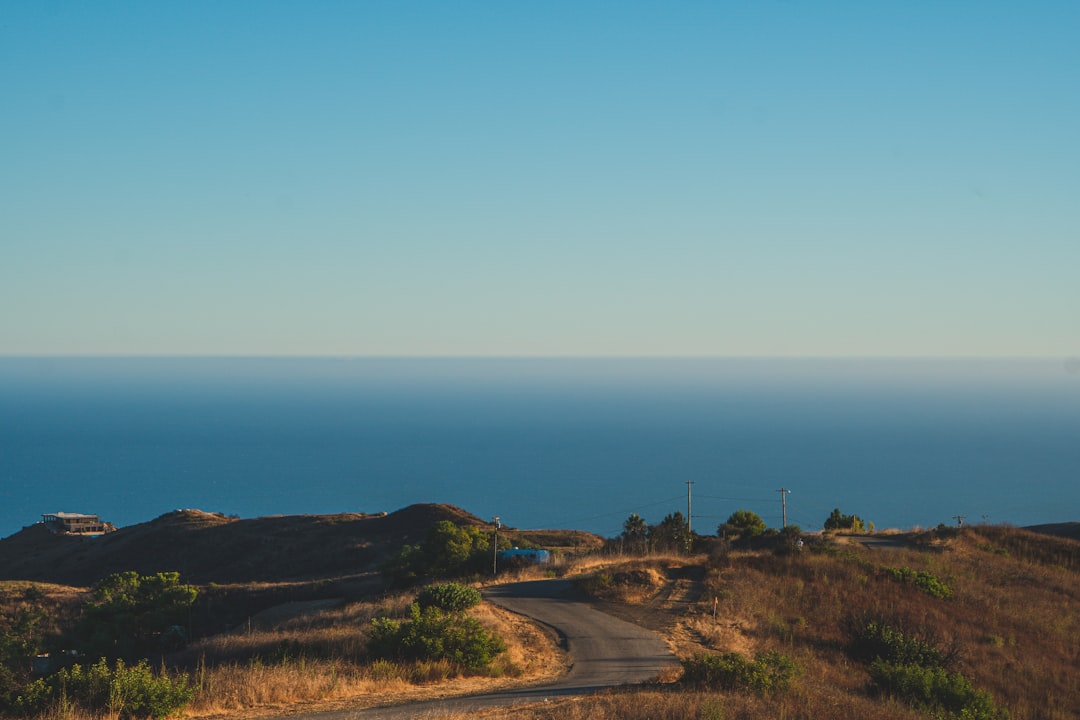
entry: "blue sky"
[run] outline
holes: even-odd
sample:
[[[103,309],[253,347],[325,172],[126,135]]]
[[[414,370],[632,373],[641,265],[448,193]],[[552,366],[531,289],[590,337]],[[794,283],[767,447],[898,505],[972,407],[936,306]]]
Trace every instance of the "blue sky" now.
[[[1080,352],[1080,42],[1080,6],[1069,2],[553,2],[1,2],[0,9],[0,354],[335,355],[1075,355]]]

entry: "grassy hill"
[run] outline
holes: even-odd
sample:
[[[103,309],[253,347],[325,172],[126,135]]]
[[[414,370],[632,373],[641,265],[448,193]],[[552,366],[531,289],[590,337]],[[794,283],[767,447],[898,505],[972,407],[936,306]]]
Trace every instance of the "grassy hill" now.
[[[432,525],[444,519],[463,526],[487,527],[487,523],[455,506],[442,504],[416,504],[389,514],[372,515],[348,513],[329,515],[272,516],[253,519],[238,519],[196,510],[180,510],[94,539],[54,535],[39,523],[0,541],[0,579],[33,581],[87,587],[109,573],[132,570],[147,574],[162,571],[178,571],[188,583],[203,584],[271,583],[349,577],[372,572],[389,556],[398,552],[403,545],[421,542]],[[548,547],[598,547],[602,541],[598,536],[576,531],[515,531],[508,528],[501,533],[525,544],[538,544]]]
[[[558,574],[577,577],[580,589],[604,610],[661,632],[680,658],[736,654],[747,662],[768,653],[782,655],[798,669],[789,687],[763,692],[751,686],[705,688],[681,681],[676,671],[651,684],[580,699],[553,700],[538,707],[489,712],[487,717],[532,720],[644,720],[648,718],[804,718],[867,717],[897,720],[961,716],[914,704],[876,676],[870,647],[883,639],[938,658],[934,673],[983,697],[993,711],[968,717],[1020,720],[1072,720],[1080,715],[1080,542],[1072,539],[1077,523],[1033,531],[1001,526],[982,526],[886,536],[807,536],[801,550],[774,537],[747,541],[703,540],[696,555],[635,557],[602,553],[581,555],[558,566]],[[364,650],[372,617],[403,612],[410,596],[362,597],[343,588],[407,543],[417,543],[439,519],[486,528],[482,520],[450,505],[416,505],[385,516],[348,515],[279,517],[241,520],[195,511],[178,511],[93,541],[57,537],[36,526],[0,542],[0,601],[5,611],[30,604],[44,609],[49,631],[77,613],[86,586],[109,571],[135,569],[141,572],[176,569],[204,586],[193,624],[195,642],[180,655],[165,659],[179,667],[205,667],[212,680],[194,705],[193,713],[246,715],[271,705],[357,706],[392,695],[398,699],[479,689],[496,680],[452,673],[443,666],[421,664],[401,670],[373,663]],[[558,644],[541,634],[513,642],[498,683],[536,677]],[[515,543],[579,549],[602,547],[598,536],[568,531],[504,531]],[[501,632],[525,638],[523,620],[486,617]]]
[[[679,558],[634,558],[596,568],[578,583],[606,610],[664,633],[680,658],[735,653],[747,659],[775,652],[792,661],[799,671],[786,691],[760,692],[751,687],[701,687],[679,683],[610,694],[584,701],[491,716],[519,720],[631,720],[717,717],[726,719],[871,717],[886,720],[969,717],[1020,720],[1075,720],[1080,712],[1080,542],[1010,527],[981,526],[904,535],[895,542],[868,546],[849,536],[809,540],[802,550],[786,553],[763,547],[716,546],[710,554]],[[887,653],[890,643],[905,650],[902,666],[928,664],[926,656],[937,655],[933,671],[920,667],[910,675],[924,682],[935,673],[951,682],[943,697],[966,684],[995,710],[962,714],[916,704],[903,695],[923,690],[918,682],[902,690],[885,685],[875,673],[874,656]]]

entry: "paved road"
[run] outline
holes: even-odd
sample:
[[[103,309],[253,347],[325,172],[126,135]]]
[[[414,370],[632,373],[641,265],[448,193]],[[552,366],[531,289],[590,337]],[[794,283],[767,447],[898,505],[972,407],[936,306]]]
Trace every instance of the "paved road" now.
[[[910,547],[911,543],[907,536],[889,535],[850,535],[848,537],[850,542],[858,543],[868,548],[883,549],[899,549]]]
[[[585,694],[613,686],[644,681],[655,677],[660,669],[677,662],[658,635],[639,626],[614,618],[570,597],[571,584],[564,580],[546,580],[496,586],[484,592],[487,599],[512,611],[529,616],[555,629],[565,643],[573,664],[568,674],[556,681],[542,686],[444,700],[416,702],[398,706],[291,716],[289,720],[370,720],[400,720],[434,717],[446,712],[463,713],[485,708],[541,701],[547,698]]]

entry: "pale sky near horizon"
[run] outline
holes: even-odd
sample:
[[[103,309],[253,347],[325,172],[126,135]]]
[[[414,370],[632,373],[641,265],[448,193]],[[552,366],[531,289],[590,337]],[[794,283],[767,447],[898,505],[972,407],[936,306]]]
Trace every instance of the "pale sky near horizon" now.
[[[349,2],[0,2],[0,354],[305,355],[1080,355],[1080,5],[1072,2]]]

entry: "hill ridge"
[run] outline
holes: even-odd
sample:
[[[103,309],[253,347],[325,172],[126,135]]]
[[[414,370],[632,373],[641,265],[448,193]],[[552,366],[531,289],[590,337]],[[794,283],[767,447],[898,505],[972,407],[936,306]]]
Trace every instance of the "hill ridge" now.
[[[389,514],[344,513],[312,515],[279,515],[244,519],[191,509],[177,510],[97,538],[59,537],[38,523],[0,541],[0,579],[37,581],[87,587],[109,573],[133,570],[143,573],[178,570],[185,581],[200,584],[310,580],[374,572],[385,558],[399,551],[402,545],[420,543],[434,523],[446,519],[460,525],[487,526],[483,520],[454,505],[425,503],[409,505]]]

